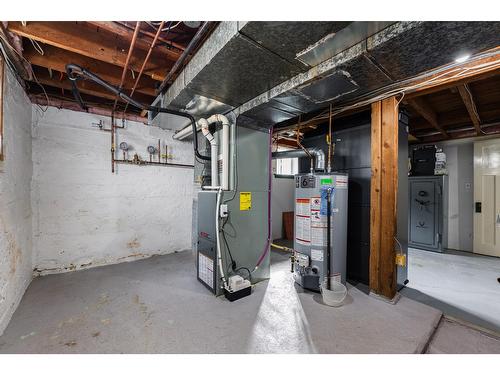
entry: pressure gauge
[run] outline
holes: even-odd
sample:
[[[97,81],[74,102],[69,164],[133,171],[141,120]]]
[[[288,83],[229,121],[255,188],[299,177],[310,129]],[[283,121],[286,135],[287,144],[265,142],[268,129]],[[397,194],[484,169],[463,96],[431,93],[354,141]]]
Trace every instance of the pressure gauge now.
[[[155,154],[156,152],[156,148],[153,146],[148,146],[147,148],[147,152],[151,155]]]
[[[124,151],[127,151],[128,149],[128,144],[126,142],[122,142],[119,144],[119,148]]]

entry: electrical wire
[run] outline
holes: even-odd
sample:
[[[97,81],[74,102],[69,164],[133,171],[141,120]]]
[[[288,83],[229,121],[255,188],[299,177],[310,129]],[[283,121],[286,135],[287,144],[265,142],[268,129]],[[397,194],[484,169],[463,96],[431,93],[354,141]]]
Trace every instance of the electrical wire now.
[[[174,26],[170,26],[172,22],[173,21],[170,21],[170,25],[167,27],[162,29],[162,32],[166,31],[170,31],[174,29],[182,23],[182,21],[178,21]]]
[[[36,51],[41,55],[43,56],[44,55],[44,51],[38,42],[39,41],[34,40],[30,38],[28,38]]]
[[[4,42],[0,44],[2,50],[2,54],[9,68],[13,72],[17,72],[17,70],[5,51],[5,47],[6,45],[9,49],[11,51],[18,55],[26,63],[29,70],[35,82],[42,90],[44,94],[47,101],[47,104],[44,109],[41,105],[37,104],[37,106],[42,112],[46,112],[51,102],[47,93],[43,85],[39,81],[32,67],[30,62],[20,53],[14,48],[13,48],[5,37],[3,33],[0,33],[0,39]]]
[[[500,61],[491,61],[470,67],[463,66],[477,60],[500,55],[500,50],[496,50],[476,55],[463,63],[453,63],[430,71],[415,77],[401,81],[389,86],[395,86],[396,87],[387,91],[388,87],[386,86],[363,95],[357,98],[357,102],[352,104],[338,107],[336,111],[332,112],[334,116],[346,111],[368,105],[374,102],[398,95],[403,95],[408,92],[424,88],[430,84],[436,86],[466,76],[472,72],[479,75],[481,72],[490,70],[496,67],[500,67]],[[316,120],[328,120],[328,110],[325,110],[300,125],[305,125],[309,122]],[[412,84],[410,83],[417,79],[421,79],[425,77],[432,77],[426,80]],[[286,127],[285,129],[281,129],[281,131],[288,131],[290,127]]]

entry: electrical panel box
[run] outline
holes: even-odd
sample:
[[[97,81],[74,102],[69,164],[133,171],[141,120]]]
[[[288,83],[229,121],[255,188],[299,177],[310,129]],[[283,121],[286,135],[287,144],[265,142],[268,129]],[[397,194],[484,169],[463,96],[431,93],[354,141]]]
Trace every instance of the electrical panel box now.
[[[295,252],[294,277],[296,282],[304,288],[318,291],[320,284],[327,275],[327,231],[326,200],[324,195],[325,189],[332,188],[331,219],[331,233],[330,276],[335,278],[341,283],[346,283],[346,265],[348,194],[348,175],[344,173],[333,173],[331,174],[300,174],[295,176],[295,223],[294,246]]]

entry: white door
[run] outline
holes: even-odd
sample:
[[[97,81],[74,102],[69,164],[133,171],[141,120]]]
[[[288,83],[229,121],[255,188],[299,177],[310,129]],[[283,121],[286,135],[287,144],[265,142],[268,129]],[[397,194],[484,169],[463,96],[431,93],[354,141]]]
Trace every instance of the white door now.
[[[474,143],[474,248],[474,253],[500,257],[500,138],[490,140],[477,142]]]

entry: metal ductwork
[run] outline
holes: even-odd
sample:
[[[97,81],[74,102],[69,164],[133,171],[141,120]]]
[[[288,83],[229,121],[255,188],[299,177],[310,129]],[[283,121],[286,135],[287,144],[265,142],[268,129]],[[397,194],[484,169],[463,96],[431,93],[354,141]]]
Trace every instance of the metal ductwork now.
[[[317,147],[313,147],[306,149],[310,154],[314,156],[315,166],[315,170],[325,170],[325,153],[321,148]],[[308,156],[305,150],[301,149],[292,150],[279,152],[272,152],[272,159],[292,158]]]

